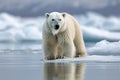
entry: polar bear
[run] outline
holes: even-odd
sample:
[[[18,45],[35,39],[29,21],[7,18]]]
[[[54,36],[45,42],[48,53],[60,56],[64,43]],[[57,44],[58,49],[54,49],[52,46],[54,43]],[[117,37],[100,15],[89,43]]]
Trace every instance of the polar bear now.
[[[60,58],[66,57],[70,58],[77,57],[83,57],[87,55],[85,46],[83,38],[82,32],[80,28],[80,26],[76,19],[74,17],[67,13],[63,12],[64,13],[54,12],[50,12],[52,13],[47,13],[45,14],[46,18],[46,19],[43,25],[42,35],[43,37],[43,46],[44,58],[50,60]]]

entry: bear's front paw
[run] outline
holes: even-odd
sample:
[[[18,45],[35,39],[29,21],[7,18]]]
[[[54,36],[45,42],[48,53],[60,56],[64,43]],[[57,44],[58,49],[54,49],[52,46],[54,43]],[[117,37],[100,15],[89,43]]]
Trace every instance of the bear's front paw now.
[[[75,57],[84,57],[88,55],[85,53],[77,53]]]
[[[47,56],[47,60],[53,60],[57,59],[53,56],[49,56],[48,58]]]
[[[74,57],[86,57],[83,55],[77,55]]]
[[[57,56],[56,60],[57,59],[63,59],[65,57],[63,56]]]

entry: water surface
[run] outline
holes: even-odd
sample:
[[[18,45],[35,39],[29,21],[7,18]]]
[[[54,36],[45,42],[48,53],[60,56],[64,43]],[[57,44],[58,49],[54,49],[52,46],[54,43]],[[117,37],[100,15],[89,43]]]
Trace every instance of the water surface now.
[[[5,43],[7,44],[1,43],[0,46],[0,80],[120,80],[120,63],[118,62],[93,62],[95,61],[87,62],[83,62],[85,61],[79,62],[57,62],[44,62],[42,59],[43,55],[42,54],[41,44],[35,43],[37,44],[32,44],[26,43],[22,44],[16,43],[18,44]],[[107,59],[107,56],[106,57]]]

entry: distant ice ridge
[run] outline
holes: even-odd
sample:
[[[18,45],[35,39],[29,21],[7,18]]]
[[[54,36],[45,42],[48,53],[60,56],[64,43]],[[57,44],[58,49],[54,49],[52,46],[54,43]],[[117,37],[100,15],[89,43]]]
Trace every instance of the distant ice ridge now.
[[[42,27],[44,19],[44,17],[30,18],[23,18],[10,15],[6,13],[1,13],[0,16],[0,41],[14,41],[31,40],[41,40],[42,38]],[[120,39],[120,31],[119,33],[120,27],[119,28],[120,24],[120,19],[115,17],[112,17],[106,18],[98,14],[92,13],[88,13],[85,15],[81,15],[75,16],[78,20],[80,23],[82,27],[84,37],[85,41],[99,41],[103,40],[114,41],[119,41]],[[113,31],[118,31],[116,32],[111,32]]]
[[[116,42],[111,42],[104,40],[103,40],[99,42],[94,45],[94,46],[87,49],[89,55],[115,55],[113,56],[117,55],[116,56],[120,55],[120,41]]]
[[[109,17],[105,17],[99,14],[91,12],[86,13],[88,14],[80,15],[76,16],[76,17],[80,23],[80,24],[90,27],[95,27],[100,29],[104,29],[112,31],[120,31],[120,17],[111,16]]]
[[[29,40],[40,40],[41,38],[41,26],[43,22],[42,23],[43,19],[41,18],[33,18],[25,19],[18,17],[13,16],[6,13],[2,13],[1,15],[0,13],[0,26],[1,24],[0,29],[0,41],[5,41],[9,40],[14,41]]]
[[[85,41],[90,41],[95,42],[103,40],[115,41],[119,41],[120,39],[120,32],[111,32],[103,29],[99,29],[94,27],[88,27],[83,25],[82,29]]]

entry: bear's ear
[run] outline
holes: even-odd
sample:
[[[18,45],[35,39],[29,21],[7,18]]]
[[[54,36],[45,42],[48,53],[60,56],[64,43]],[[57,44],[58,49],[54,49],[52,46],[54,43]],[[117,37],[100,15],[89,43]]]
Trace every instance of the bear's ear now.
[[[66,15],[66,13],[62,13],[62,16],[65,17]]]
[[[48,18],[49,17],[49,13],[45,13],[45,17]]]

